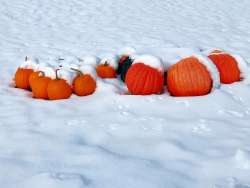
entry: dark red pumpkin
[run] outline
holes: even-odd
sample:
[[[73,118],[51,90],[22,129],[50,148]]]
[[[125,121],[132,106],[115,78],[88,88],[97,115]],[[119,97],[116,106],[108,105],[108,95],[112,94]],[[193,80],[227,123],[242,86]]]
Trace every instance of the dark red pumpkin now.
[[[162,93],[163,89],[164,80],[163,73],[162,73],[158,70],[150,66],[143,63],[136,63],[129,68],[127,73],[126,75],[125,82],[127,86],[130,93],[134,95],[143,95],[158,94]]]
[[[226,84],[230,84],[241,80],[240,73],[241,75],[240,70],[238,66],[238,64],[235,58],[229,54],[224,52],[218,51],[213,51],[208,57],[216,66],[220,74],[220,79],[221,83]]]
[[[167,72],[166,78],[167,82],[167,86],[169,93],[173,96],[199,96],[208,94],[211,91],[213,83],[211,76],[205,65],[204,65],[195,57],[188,57],[171,66]]]

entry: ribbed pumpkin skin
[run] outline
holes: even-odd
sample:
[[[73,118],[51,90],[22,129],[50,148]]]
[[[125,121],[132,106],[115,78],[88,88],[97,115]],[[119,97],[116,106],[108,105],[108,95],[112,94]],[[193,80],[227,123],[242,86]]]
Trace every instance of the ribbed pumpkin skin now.
[[[16,87],[19,88],[29,90],[30,88],[29,79],[30,75],[34,72],[33,71],[32,69],[18,68],[15,74],[15,78],[14,79]]]
[[[182,60],[175,64],[176,65],[171,66],[167,72],[166,78],[167,82],[167,86],[169,93],[173,96],[200,96],[208,94],[211,91],[212,87],[212,79],[209,72],[208,71],[205,66],[201,63],[200,63],[198,59],[194,57],[190,57]]]
[[[136,63],[129,68],[125,79],[125,82],[127,86],[130,93],[134,95],[143,95],[158,94],[162,93],[163,89],[164,78],[162,73],[161,73],[157,70],[149,66],[142,63]]]
[[[76,95],[81,96],[85,96],[90,95],[94,93],[96,89],[96,81],[88,74],[84,75],[80,75],[75,78],[73,82],[73,90]]]
[[[234,82],[240,81],[240,69],[239,71],[237,60],[236,62],[235,58],[228,54],[224,53],[218,53],[216,54],[211,54],[208,56],[211,61],[215,64],[220,74],[220,79],[221,83],[226,84],[230,84]]]
[[[49,82],[51,81],[51,78],[43,76],[42,76],[35,78],[32,82],[32,86],[31,84],[33,96],[35,98],[44,99],[48,99],[48,93],[47,91]]]
[[[108,65],[102,64],[103,65],[98,65],[96,68],[97,75],[101,78],[116,78],[116,72],[114,68]]]
[[[29,77],[29,83],[32,91],[32,85],[35,79],[36,80],[39,76],[40,72],[39,71],[37,72],[32,72]]]
[[[50,100],[56,100],[63,99],[67,99],[71,96],[72,92],[71,86],[64,80],[62,79],[54,79],[49,82],[47,90],[48,94],[49,101]]]

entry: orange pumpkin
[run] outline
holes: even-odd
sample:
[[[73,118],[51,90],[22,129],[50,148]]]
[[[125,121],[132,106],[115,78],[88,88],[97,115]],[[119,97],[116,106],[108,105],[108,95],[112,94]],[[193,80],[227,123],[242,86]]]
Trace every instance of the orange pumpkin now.
[[[29,79],[30,75],[34,72],[33,71],[32,69],[20,68],[18,68],[15,74],[15,78],[14,79],[16,87],[19,88],[29,90],[30,88]]]
[[[241,80],[240,73],[241,75],[236,59],[232,56],[230,54],[219,51],[213,51],[208,57],[216,66],[220,74],[220,77],[221,83],[228,84],[232,84],[230,83],[236,82]]]
[[[130,57],[128,55],[124,55],[120,57],[118,64],[118,68],[117,73],[120,74],[121,74],[122,69],[124,62]]]
[[[56,79],[50,80],[50,83],[49,81],[47,90],[48,94],[48,99],[51,100],[68,99],[72,94],[72,89],[70,85],[64,79],[60,79],[58,76],[58,70],[56,70]]]
[[[167,87],[170,94],[174,96],[199,96],[208,94],[211,91],[213,83],[211,76],[207,69],[205,65],[204,65],[195,57],[190,57],[183,59],[169,68],[167,72],[166,78],[167,82]]]
[[[32,84],[35,79],[39,77],[39,74],[42,72],[38,71],[35,71],[37,72],[32,72],[29,77],[29,84],[31,88],[32,91]]]
[[[51,81],[51,78],[45,76],[44,77],[44,73],[40,72],[40,74],[42,73],[43,75],[39,75],[35,78],[32,81],[32,86],[31,84],[33,96],[35,98],[45,99],[48,99],[48,93],[47,91],[49,82]]]
[[[127,86],[130,93],[136,95],[143,95],[158,94],[162,93],[163,90],[164,78],[162,73],[156,69],[150,66],[143,63],[136,63],[129,68],[127,73],[126,75],[125,82]]]
[[[99,64],[96,68],[97,75],[101,78],[116,78],[116,73],[115,69],[106,62],[103,64]]]
[[[76,71],[78,74],[74,80],[73,81],[73,91],[76,95],[81,96],[85,96],[90,95],[94,93],[96,89],[96,82],[90,74],[83,74],[80,70],[74,69],[72,67],[72,70]]]

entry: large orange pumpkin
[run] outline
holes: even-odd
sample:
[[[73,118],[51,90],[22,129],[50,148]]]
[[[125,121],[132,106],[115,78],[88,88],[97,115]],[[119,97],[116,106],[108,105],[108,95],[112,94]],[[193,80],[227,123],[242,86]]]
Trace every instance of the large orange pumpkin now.
[[[164,80],[163,73],[162,73],[158,70],[150,66],[143,63],[136,63],[129,68],[127,73],[126,75],[125,82],[127,86],[130,93],[136,95],[143,95],[158,94],[162,93],[163,89]]]
[[[31,84],[33,96],[34,98],[47,99],[48,99],[48,90],[47,92],[49,82],[51,81],[51,78],[44,76],[44,75],[44,73],[40,72],[42,73],[39,73],[43,75],[39,75],[35,78],[34,79],[33,81],[32,79],[32,84]]]
[[[85,96],[90,95],[94,93],[96,89],[96,82],[90,74],[84,74],[79,70],[75,69],[71,69],[74,70],[79,73],[73,81],[73,91],[76,95],[81,96]]]
[[[195,57],[188,57],[171,66],[167,72],[166,78],[167,82],[167,87],[170,94],[174,96],[199,96],[208,94],[211,91],[213,83],[211,76],[205,65],[204,65]]]
[[[32,69],[22,68],[18,68],[15,74],[15,78],[14,79],[16,87],[19,88],[29,90],[30,88],[29,79],[30,75],[34,72],[33,71]]]
[[[99,64],[96,68],[97,75],[101,78],[116,78],[116,73],[115,69],[106,62],[103,64]]]
[[[219,51],[217,50],[218,51],[213,51],[208,57],[216,66],[220,74],[220,77],[221,83],[228,84],[235,82],[240,81],[241,77],[240,76],[240,68],[239,70],[238,64],[235,58],[229,54],[224,52]]]
[[[47,93],[48,91],[48,96],[49,100],[55,100],[64,99],[68,99],[72,94],[72,90],[71,86],[67,83],[67,81],[58,77],[58,70],[56,70],[56,79],[51,80],[48,84]]]

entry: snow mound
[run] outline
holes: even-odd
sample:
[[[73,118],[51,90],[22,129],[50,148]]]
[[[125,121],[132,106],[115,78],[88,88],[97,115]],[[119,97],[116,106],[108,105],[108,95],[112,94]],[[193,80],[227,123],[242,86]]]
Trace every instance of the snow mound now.
[[[80,66],[79,70],[84,74],[88,74],[91,75],[95,80],[97,77],[96,71],[94,66],[90,65],[84,65]]]
[[[85,56],[81,58],[79,58],[79,64],[82,65],[91,65],[96,66],[100,60],[97,56],[93,56],[87,55],[89,56]]]
[[[74,79],[77,74],[75,71],[63,68],[59,69],[58,68],[57,75],[58,73],[58,78],[60,78],[66,80],[69,85],[72,85]]]
[[[20,68],[24,68],[36,70],[38,65],[38,62],[33,59],[33,58],[26,56],[25,60],[24,61],[20,66]]]
[[[133,63],[134,64],[138,63],[142,63],[158,70],[162,73],[164,73],[164,67],[160,59],[154,56],[150,55],[141,55],[137,57],[136,58]]]
[[[53,67],[44,65],[45,66],[42,65],[40,66],[39,66],[38,70],[43,72],[45,76],[51,78],[51,79],[55,79],[56,77],[56,73],[54,68]]]
[[[248,64],[244,58],[238,55],[234,54],[232,54],[232,57],[234,57],[238,64],[238,68],[240,69],[241,75],[242,80],[243,78],[243,83],[248,84],[250,84],[250,66],[249,68]]]
[[[193,56],[197,58],[200,62],[201,63],[204,65],[205,65],[211,76],[213,81],[213,88],[220,88],[220,76],[217,68],[211,60],[207,57],[201,54],[194,54]]]
[[[134,48],[130,47],[125,47],[123,48],[118,52],[119,56],[129,56],[133,57],[136,53],[136,50]]]
[[[23,188],[82,188],[87,187],[90,182],[90,180],[86,179],[86,178],[79,174],[63,173],[42,173],[37,175],[36,175],[20,183],[20,185],[18,185],[18,187]]]

